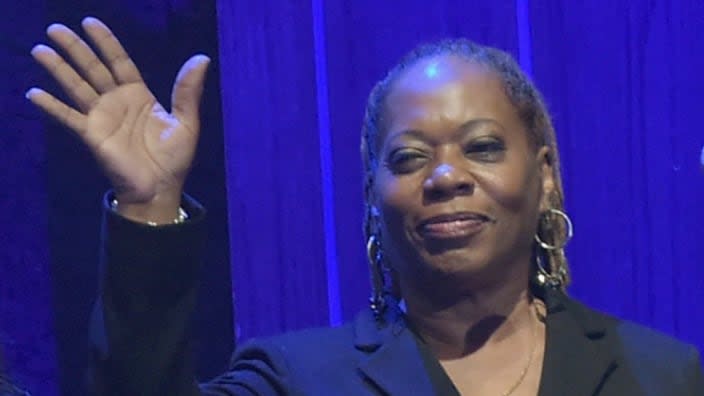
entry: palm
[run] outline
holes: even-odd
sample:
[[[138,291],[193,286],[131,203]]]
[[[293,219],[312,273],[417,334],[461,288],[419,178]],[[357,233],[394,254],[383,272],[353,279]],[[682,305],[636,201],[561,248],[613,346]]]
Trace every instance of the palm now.
[[[193,158],[199,131],[198,107],[208,60],[205,56],[193,56],[182,68],[174,84],[171,114],[158,102],[143,81],[139,72],[118,41],[103,23],[93,18],[84,20],[84,29],[106,61],[100,60],[88,45],[64,25],[52,25],[48,30],[49,37],[69,55],[73,67],[48,46],[36,46],[31,53],[53,76],[75,103],[75,108],[67,105],[46,92],[36,88],[29,91],[28,97],[43,110],[77,133],[97,158],[121,199],[134,203],[147,202],[164,191],[180,191]]]
[[[93,108],[87,113],[86,128],[89,134],[86,138],[96,156],[103,166],[107,175],[118,192],[129,195],[125,198],[136,201],[143,201],[157,194],[160,189],[176,187],[184,180],[192,160],[197,139],[197,131],[190,129],[181,120],[170,114],[158,103],[153,95],[144,84],[134,83],[121,86],[101,96]]]

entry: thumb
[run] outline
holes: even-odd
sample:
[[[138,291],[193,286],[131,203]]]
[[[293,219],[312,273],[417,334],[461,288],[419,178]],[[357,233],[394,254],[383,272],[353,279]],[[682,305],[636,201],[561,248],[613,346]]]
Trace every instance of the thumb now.
[[[211,59],[204,55],[194,55],[186,61],[180,70],[175,80],[172,92],[172,112],[174,116],[190,128],[197,129],[199,122],[199,107],[203,89],[206,72]]]

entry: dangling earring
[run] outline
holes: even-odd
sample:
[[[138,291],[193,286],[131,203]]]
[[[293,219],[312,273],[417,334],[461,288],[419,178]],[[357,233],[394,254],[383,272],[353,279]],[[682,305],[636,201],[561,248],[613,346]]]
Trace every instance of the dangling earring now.
[[[538,272],[536,278],[537,283],[542,286],[547,286],[553,288],[560,288],[566,283],[568,274],[565,266],[561,262],[557,268],[552,268],[549,272],[546,268],[543,262],[545,254],[549,251],[555,252],[559,257],[564,257],[564,248],[573,236],[573,225],[569,217],[564,211],[557,209],[549,209],[542,213],[540,217],[545,217],[551,215],[557,215],[565,222],[565,235],[564,240],[560,243],[549,244],[540,238],[539,230],[534,237],[539,246],[542,250],[537,251],[535,255],[536,265]],[[539,224],[544,223],[540,220]]]
[[[565,282],[567,274],[564,266],[560,266],[558,270],[554,273],[551,272],[546,269],[543,262],[542,252],[538,252],[535,257],[535,261],[538,272],[535,279],[538,285],[542,287],[547,287],[555,289],[560,289]]]
[[[366,247],[369,265],[370,277],[372,292],[369,301],[370,307],[376,319],[380,318],[386,307],[386,303],[384,294],[385,286],[385,280],[383,264],[383,256],[380,242],[377,235],[371,235],[368,239]]]

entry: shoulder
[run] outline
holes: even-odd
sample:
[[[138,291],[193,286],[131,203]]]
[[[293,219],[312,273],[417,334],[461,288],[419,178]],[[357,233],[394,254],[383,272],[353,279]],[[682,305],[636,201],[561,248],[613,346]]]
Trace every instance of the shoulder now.
[[[329,327],[311,328],[289,332],[269,337],[255,338],[247,341],[237,348],[233,361],[247,358],[253,354],[265,353],[281,365],[285,365],[287,371],[295,372],[302,368],[307,372],[316,372],[333,367],[349,366],[355,364],[360,355],[361,351],[356,348],[355,341],[355,333],[353,324],[346,324],[339,327]]]
[[[573,299],[569,299],[567,303],[568,310],[588,329],[601,329],[604,335],[602,339],[603,346],[611,352],[617,360],[618,364],[627,368],[629,373],[641,383],[656,387],[660,384],[671,384],[676,387],[681,386],[689,387],[694,386],[696,390],[701,388],[702,374],[699,353],[693,345],[681,341],[658,330],[604,313],[589,307]]]
[[[359,312],[353,320],[337,327],[327,327],[309,328],[285,333],[270,337],[253,339],[243,344],[242,348],[260,347],[273,348],[286,355],[309,360],[315,359],[321,355],[330,360],[330,355],[358,357],[377,349],[382,343],[385,337],[389,336],[391,325],[400,323],[400,316],[392,312],[388,313],[386,319],[379,322],[368,308]]]
[[[601,328],[609,337],[614,346],[618,345],[621,352],[625,355],[650,360],[668,358],[679,360],[687,360],[697,351],[694,347],[658,330],[596,310],[574,299],[569,299],[568,308],[585,326],[597,329]]]
[[[702,368],[699,353],[695,347],[656,330],[625,320],[617,320],[614,329],[614,335],[617,339],[623,362],[636,377],[640,377],[643,383],[669,383],[693,389],[704,391],[704,385],[702,377]]]
[[[337,327],[326,327],[310,328],[288,332],[273,336],[255,338],[247,341],[242,345],[241,349],[254,348],[259,348],[274,349],[278,353],[282,353],[286,355],[303,355],[313,358],[318,354],[323,353],[331,353],[335,351],[354,348],[354,332],[351,324],[347,324]]]
[[[271,389],[279,389],[283,391],[273,394],[329,394],[343,385],[344,389],[364,389],[365,385],[361,381],[356,369],[365,352],[357,346],[356,339],[355,322],[338,327],[326,328],[313,328],[289,332],[280,335],[252,339],[247,341],[237,348],[230,364],[228,375],[231,382],[233,378],[247,378],[249,388],[258,390],[259,394],[271,394]]]
[[[668,360],[687,360],[695,350],[693,346],[680,341],[673,337],[661,332],[645,326],[626,320],[616,320],[614,327],[614,331],[623,347],[625,353],[629,355],[633,355],[643,359],[656,359],[669,358]]]

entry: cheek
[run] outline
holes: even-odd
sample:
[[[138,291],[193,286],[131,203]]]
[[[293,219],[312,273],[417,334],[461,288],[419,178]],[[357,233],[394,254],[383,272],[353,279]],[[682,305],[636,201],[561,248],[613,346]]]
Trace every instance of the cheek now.
[[[385,234],[399,236],[405,234],[403,230],[407,224],[410,224],[419,204],[421,204],[421,195],[411,177],[395,177],[385,172],[379,172],[376,179],[375,192],[377,205],[380,210],[383,226],[390,230]]]
[[[493,204],[494,215],[497,220],[496,237],[496,248],[500,251],[510,254],[525,251],[533,242],[533,236],[537,232],[539,192],[536,182],[523,172],[514,171],[504,175],[494,174],[490,181],[485,182],[484,192],[488,195]]]
[[[401,183],[398,183],[395,179],[382,174],[376,178],[377,182],[374,189],[376,195],[379,208],[384,219],[400,217],[399,216],[407,211],[408,201],[409,200],[408,193]]]
[[[538,209],[540,198],[540,185],[539,180],[535,172],[527,172],[525,167],[516,170],[516,168],[507,169],[487,175],[483,179],[483,189],[490,198],[498,205],[497,209],[507,214],[511,214],[528,219],[534,217],[534,214]]]

